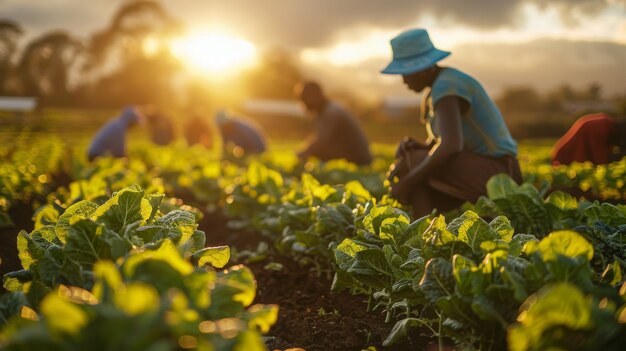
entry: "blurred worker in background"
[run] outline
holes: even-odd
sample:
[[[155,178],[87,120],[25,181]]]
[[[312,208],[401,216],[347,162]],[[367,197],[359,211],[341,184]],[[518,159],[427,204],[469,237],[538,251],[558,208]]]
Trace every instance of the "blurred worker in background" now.
[[[305,148],[297,154],[300,159],[305,160],[310,157],[316,157],[323,161],[342,158],[358,165],[369,165],[372,160],[368,140],[363,130],[356,119],[343,107],[327,98],[319,84],[315,82],[306,82],[297,85],[294,89],[295,94],[304,104],[307,110],[314,114],[315,131],[309,138]]]
[[[212,131],[210,126],[205,119],[201,117],[197,114],[195,114],[190,118],[189,118],[185,124],[184,129],[184,136],[187,142],[187,145],[192,146],[198,144],[210,149],[212,147],[213,139],[211,135]]]
[[[257,154],[264,152],[266,149],[266,142],[258,126],[249,121],[244,120],[225,111],[221,111],[217,113],[215,120],[221,136],[222,142],[222,148],[224,155],[232,155],[236,157],[240,157],[244,155]]]
[[[597,113],[583,116],[577,120],[564,136],[557,141],[552,151],[551,158],[554,165],[564,164],[566,165],[575,162],[582,162],[589,161],[596,165],[619,161],[626,155],[626,118],[616,119],[604,113]]]
[[[397,154],[399,158],[390,170],[389,178],[392,182],[391,194],[403,203],[412,205],[415,218],[430,214],[435,208],[442,213],[456,208],[466,201],[475,202],[479,196],[486,194],[486,183],[493,176],[503,172],[518,182],[522,181],[517,155],[517,143],[512,137],[498,108],[478,81],[457,69],[439,66],[437,62],[448,56],[449,52],[435,49],[425,29],[413,29],[404,32],[391,40],[393,59],[381,73],[402,75],[403,80],[409,89],[423,94],[421,118],[428,132],[426,143],[421,143],[412,138],[406,138],[399,146]]]
[[[126,136],[128,129],[132,127],[138,123],[142,123],[145,118],[143,114],[139,108],[134,106],[126,106],[118,117],[110,121],[101,128],[93,139],[88,150],[88,159],[91,161],[100,156],[110,156],[118,158],[126,156]]]
[[[170,144],[175,139],[174,125],[171,119],[161,111],[157,111],[154,107],[150,107],[149,111],[145,111],[146,122],[145,127],[149,133],[151,141],[156,144],[162,146]]]

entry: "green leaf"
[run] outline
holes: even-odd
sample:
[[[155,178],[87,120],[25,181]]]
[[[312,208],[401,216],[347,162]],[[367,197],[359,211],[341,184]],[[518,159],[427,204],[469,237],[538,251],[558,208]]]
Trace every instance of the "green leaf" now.
[[[614,226],[618,226],[626,224],[626,213],[617,206],[613,205],[609,203],[603,203],[599,204],[595,204],[587,208],[583,211],[585,216],[587,217],[589,221],[600,221],[606,224]]]
[[[193,272],[193,266],[182,258],[180,254],[172,242],[166,239],[157,250],[147,250],[129,257],[126,261],[123,268],[124,275],[129,276],[133,276],[138,266],[147,262],[148,261],[157,261],[162,262],[173,269],[175,271],[182,275],[187,275]]]
[[[91,293],[100,301],[111,301],[110,295],[122,288],[123,284],[121,275],[114,263],[110,261],[99,261],[94,265],[93,270],[95,283]]]
[[[495,199],[494,203],[498,206],[499,212],[509,218],[513,227],[518,232],[534,234],[542,237],[552,230],[552,223],[547,210],[543,202],[539,196],[533,197],[523,194],[513,194],[506,198]]]
[[[45,319],[47,326],[52,330],[61,334],[77,334],[88,322],[88,315],[78,305],[71,302],[60,296],[58,292],[53,294],[48,294],[41,303],[41,312]]]
[[[192,253],[200,250],[205,247],[206,239],[206,234],[202,231],[196,230],[187,241],[179,245],[179,247],[183,254],[188,253]]]
[[[33,272],[28,270],[22,270],[6,273],[3,278],[3,284],[4,288],[8,291],[13,292],[21,291],[23,288],[23,284],[26,282],[32,281],[33,277]]]
[[[74,217],[85,219],[90,217],[95,211],[98,207],[96,203],[89,201],[84,200],[76,203],[71,206],[65,210],[63,214],[60,215],[58,220],[56,223],[55,228],[56,237],[63,243],[65,243],[68,231],[71,225],[70,221],[78,221]]]
[[[334,251],[335,251],[335,255],[336,261],[340,269],[347,271],[353,263],[357,253],[367,249],[367,247],[358,243],[351,239],[344,239],[337,247]]]
[[[473,298],[471,305],[472,311],[481,319],[487,321],[504,321],[497,308],[493,305],[493,301],[484,296],[485,295],[480,295]]]
[[[139,282],[134,282],[128,284],[117,290],[113,297],[115,305],[128,316],[134,316],[159,310],[160,300],[159,294],[153,286]]]
[[[361,201],[366,201],[372,198],[371,194],[370,193],[359,181],[353,180],[345,184],[345,189],[351,194],[355,196]]]
[[[538,243],[539,241],[534,235],[526,234],[516,234],[513,238],[509,243],[509,254],[513,256],[520,256],[527,242],[534,242]]]
[[[439,247],[443,247],[448,245],[456,240],[456,236],[451,232],[447,228],[444,216],[439,216],[434,218],[426,231],[424,231],[422,241],[426,244],[432,246]],[[460,220],[459,223],[463,223]]]
[[[408,334],[411,329],[421,325],[423,323],[420,319],[414,318],[406,318],[397,322],[392,329],[390,333],[387,337],[383,342],[383,346],[388,347],[392,345]]]
[[[422,237],[424,233],[429,227],[431,225],[431,221],[430,216],[425,216],[419,219],[418,219],[412,223],[407,227],[402,235],[402,238],[398,244],[402,244],[410,247],[417,248],[423,246]]]
[[[45,205],[37,209],[33,215],[34,229],[37,229],[53,224],[58,221],[59,212],[54,206],[50,205]]]
[[[508,283],[508,285],[512,287],[514,292],[514,296],[516,300],[521,303],[523,301],[528,297],[528,293],[526,287],[526,283],[523,276],[517,272],[509,269],[501,270],[502,279]]]
[[[511,225],[509,219],[504,216],[498,216],[489,223],[489,226],[499,234],[501,240],[508,242],[513,238],[514,229]]]
[[[508,345],[510,350],[515,351],[546,349],[559,344],[558,340],[548,339],[559,334],[545,333],[551,329],[561,326],[566,327],[571,331],[583,330],[592,326],[591,312],[592,308],[592,301],[583,295],[577,287],[568,283],[558,283],[543,288],[537,293],[528,298],[520,309],[520,313],[517,319],[520,324],[513,326],[508,333]],[[568,334],[561,334],[561,339],[565,340]]]
[[[342,270],[336,270],[331,287],[331,291],[342,291],[340,290],[361,286],[358,282],[353,276],[346,272]]]
[[[403,216],[399,216],[395,218],[388,218],[383,221],[379,229],[379,237],[387,242],[392,243],[399,243],[402,239],[404,232],[409,225],[409,219]]]
[[[491,199],[505,198],[516,191],[520,187],[510,176],[503,174],[499,174],[489,179],[486,185],[488,197]]]
[[[366,266],[377,272],[382,273],[389,276],[393,276],[393,273],[386,260],[383,250],[379,249],[366,249],[356,253],[356,258],[358,263]],[[349,272],[353,271],[353,267],[347,271]]]
[[[476,264],[470,259],[463,256],[457,254],[453,256],[452,264],[453,266],[453,273],[456,280],[457,289],[463,293],[469,293],[471,289],[471,280],[470,276],[472,269],[476,267]]]
[[[538,249],[545,261],[554,261],[558,259],[558,256],[562,256],[574,258],[582,256],[588,261],[591,261],[594,252],[593,247],[586,239],[579,234],[573,231],[555,231],[539,242]]]
[[[148,201],[151,207],[151,212],[146,221],[147,223],[151,223],[153,221],[157,214],[165,196],[164,194],[149,194],[146,198]]]
[[[13,316],[17,315],[21,310],[22,306],[27,306],[28,304],[27,300],[22,292],[11,292],[9,293],[4,293],[0,295],[0,326],[2,326]]]
[[[221,268],[225,266],[228,262],[230,258],[230,248],[227,246],[219,246],[215,247],[208,247],[203,249],[196,252],[192,255],[193,260],[196,262],[198,267],[202,267],[206,265],[210,265],[216,268]]]
[[[453,221],[448,225],[447,229],[457,235],[459,240],[468,244],[474,252],[480,250],[480,246],[483,242],[500,239],[500,235],[485,221],[472,211],[466,211],[463,215]]]
[[[105,259],[112,260],[111,246],[107,241],[102,238],[104,228],[89,220],[83,219],[71,225],[68,231],[67,239],[67,243],[63,249],[65,255],[67,260],[76,265],[76,269],[81,270],[85,269],[90,270],[96,261]]]
[[[378,235],[380,234],[380,228],[384,221],[389,218],[394,218],[398,220],[402,221],[408,224],[409,222],[408,216],[400,210],[390,206],[376,206],[371,209],[369,214],[363,219],[363,223],[364,229],[368,230],[371,233]]]
[[[95,220],[106,225],[111,229],[118,232],[130,224],[136,222],[140,221],[144,222],[151,216],[152,209],[148,200],[143,198],[143,191],[137,186],[133,186],[124,189],[115,194],[114,196],[96,209],[92,215]]]
[[[439,299],[449,296],[454,292],[455,282],[451,263],[443,258],[437,257],[428,261],[425,268],[425,272],[419,284],[419,288],[429,301],[436,304]]]
[[[550,204],[561,210],[574,210],[578,209],[578,203],[576,199],[572,196],[566,193],[559,191],[555,191],[548,196],[546,203]]]
[[[160,239],[169,238],[175,243],[183,243],[189,239],[196,230],[198,226],[196,222],[195,217],[192,212],[181,210],[175,210],[168,213],[156,221],[153,225],[162,228],[156,236],[155,241]]]
[[[248,309],[247,314],[248,323],[250,328],[258,330],[262,333],[268,333],[271,327],[271,326],[275,324],[278,318],[278,313],[279,309],[278,305],[253,305]]]
[[[216,287],[212,296],[212,309],[227,311],[230,308],[226,307],[234,302],[240,307],[245,307],[250,305],[253,301],[256,295],[256,281],[250,269],[242,265],[238,265],[230,268],[222,275],[217,278],[219,283]]]
[[[42,255],[43,249],[36,246],[28,233],[22,230],[18,234],[17,238],[17,242],[18,256],[24,269],[29,269],[30,267],[36,260],[33,256],[33,250],[36,256]]]

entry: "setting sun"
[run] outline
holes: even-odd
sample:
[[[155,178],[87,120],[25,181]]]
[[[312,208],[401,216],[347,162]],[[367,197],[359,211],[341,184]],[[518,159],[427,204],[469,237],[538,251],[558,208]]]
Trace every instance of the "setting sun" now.
[[[211,33],[197,33],[173,41],[170,46],[173,55],[197,71],[214,75],[221,75],[235,73],[238,69],[242,69],[250,66],[254,63],[256,55],[256,48],[252,43],[237,37],[225,34]]]

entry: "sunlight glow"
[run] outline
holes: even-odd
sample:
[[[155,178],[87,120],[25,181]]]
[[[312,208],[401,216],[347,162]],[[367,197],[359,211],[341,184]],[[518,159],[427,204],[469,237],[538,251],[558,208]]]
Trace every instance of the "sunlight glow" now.
[[[207,74],[216,75],[226,75],[235,73],[242,69],[250,67],[255,63],[256,55],[256,48],[252,43],[237,37],[231,35],[215,33],[198,33],[189,35],[173,41],[170,44],[170,49],[173,55],[196,71]]]

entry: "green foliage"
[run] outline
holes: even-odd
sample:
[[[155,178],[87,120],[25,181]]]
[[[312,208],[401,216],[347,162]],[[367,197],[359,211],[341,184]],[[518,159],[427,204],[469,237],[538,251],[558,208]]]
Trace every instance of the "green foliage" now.
[[[589,294],[596,294],[601,298],[610,296],[595,286],[606,286],[595,280],[599,273],[592,270],[591,262],[594,256],[594,248],[583,236],[573,231],[554,231],[540,241],[530,234],[514,234],[514,230],[506,217],[497,217],[489,223],[473,212],[467,211],[447,224],[443,216],[423,218],[409,224],[405,215],[383,206],[372,208],[357,224],[357,237],[345,239],[335,250],[337,269],[333,289],[349,288],[354,291],[369,294],[378,307],[382,307],[389,317],[394,315],[400,318],[384,345],[389,345],[407,332],[412,327],[421,326],[432,331],[434,336],[452,338],[463,349],[498,350],[506,347],[507,329],[516,322],[518,311],[523,302],[546,285],[557,283],[568,283]],[[510,188],[508,182],[500,182],[498,187],[492,187],[490,191],[497,192],[504,196]],[[602,341],[608,343],[615,342],[616,333]],[[427,318],[432,312],[440,318]],[[615,269],[612,276],[617,276],[621,273]],[[563,201],[563,207],[572,206]]]
[[[510,350],[515,351],[558,349],[571,350],[620,350],[626,340],[626,328],[624,324],[624,313],[626,309],[626,302],[622,299],[609,302],[608,297],[598,301],[594,296],[586,294],[574,285],[567,283],[557,283],[546,286],[526,300],[520,308],[520,313],[517,319],[518,323],[511,327],[508,334],[508,346]]]
[[[41,295],[40,290],[46,291],[60,284],[75,286],[89,289],[93,283],[93,265],[100,260],[116,260],[127,255],[133,250],[152,249],[158,248],[165,240],[169,240],[179,247],[181,253],[188,256],[204,247],[205,236],[203,232],[197,231],[194,214],[179,209],[162,215],[158,208],[163,197],[145,196],[143,191],[137,185],[120,191],[100,206],[85,200],[79,202],[69,207],[59,218],[57,222],[44,226],[29,233],[21,232],[18,237],[19,256],[23,266],[30,274],[26,276],[20,272],[9,273],[5,277],[5,287],[11,291],[24,290],[32,304],[36,306]],[[211,261],[221,268],[228,259],[228,255],[224,256],[222,249],[216,249],[221,257],[211,257],[207,249],[203,253],[197,254],[197,258],[203,265]],[[29,286],[20,286],[17,281],[22,284],[29,282]]]
[[[42,348],[53,350],[78,349],[89,349],[96,345],[101,349],[118,349],[131,350],[191,348],[225,350],[265,350],[259,334],[266,333],[277,318],[277,307],[269,305],[250,305],[251,299],[240,296],[254,296],[255,285],[250,283],[251,274],[247,268],[238,266],[220,273],[192,267],[173,246],[164,244],[151,255],[131,256],[119,266],[109,261],[100,261],[94,266],[95,284],[91,292],[80,288],[61,285],[45,296],[40,305],[38,314],[25,314],[13,317],[0,334],[0,341],[4,349],[10,350]]]
[[[267,332],[276,321],[278,311],[276,306],[251,305],[256,293],[256,283],[250,270],[241,265],[217,273],[212,267],[221,268],[228,262],[230,255],[229,247],[204,248],[204,233],[196,229],[195,214],[181,210],[163,213],[158,209],[164,197],[145,194],[137,185],[122,190],[100,205],[84,200],[72,205],[57,221],[28,233],[21,232],[17,242],[24,270],[5,275],[5,288],[11,291],[0,298],[0,314],[3,327],[0,333],[0,344],[5,350],[44,349],[55,350],[100,348],[132,350],[194,348],[212,350],[265,350],[260,335]]]

